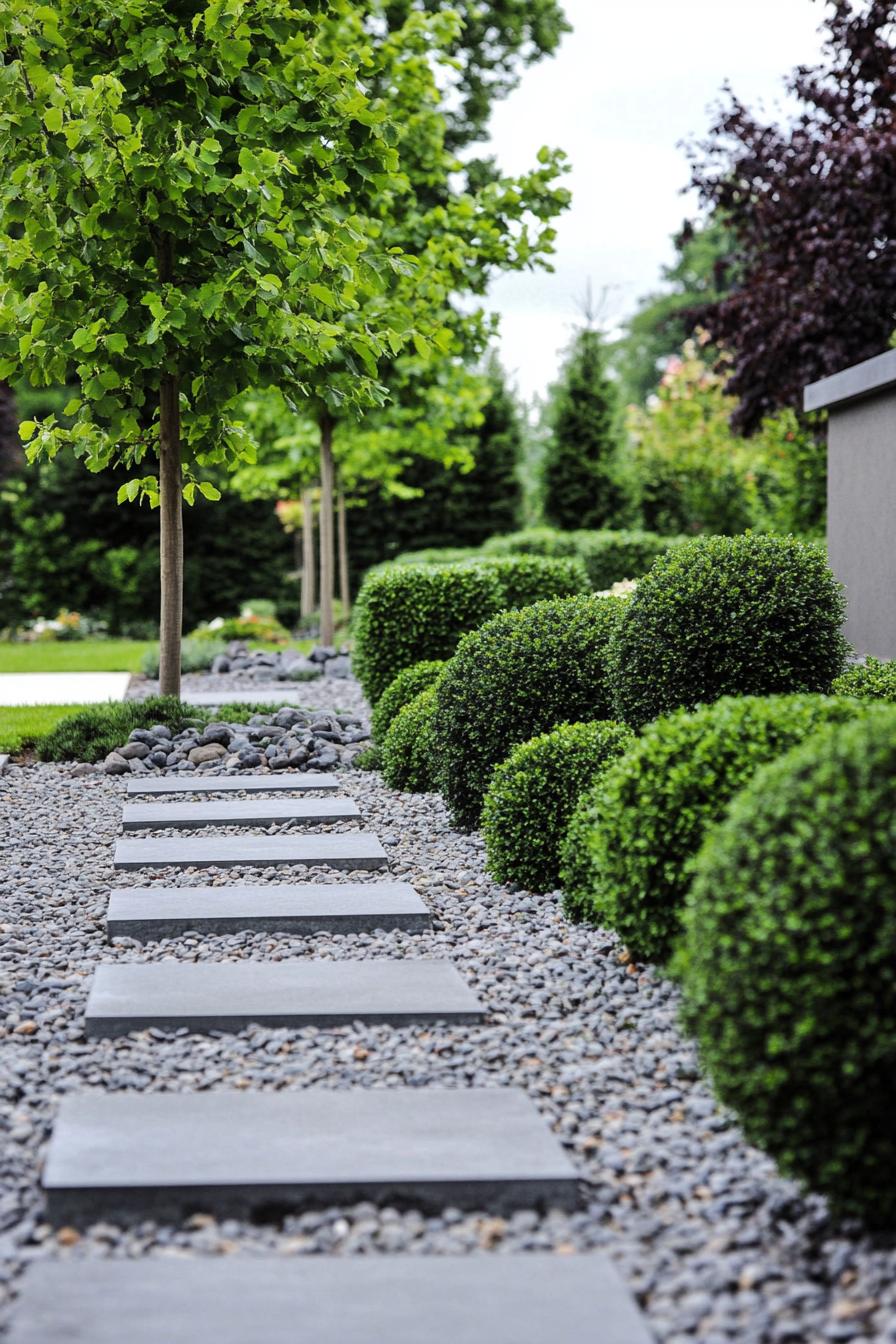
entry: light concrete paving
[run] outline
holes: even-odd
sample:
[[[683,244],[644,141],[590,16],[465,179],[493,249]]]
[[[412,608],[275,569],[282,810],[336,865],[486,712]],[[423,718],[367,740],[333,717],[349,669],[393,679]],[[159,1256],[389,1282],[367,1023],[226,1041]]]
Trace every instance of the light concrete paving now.
[[[184,692],[181,697],[182,701],[189,705],[199,707],[214,707],[226,704],[261,704],[266,706],[299,705],[308,699],[308,694],[294,689],[275,690],[258,688],[251,690],[235,690],[216,692]]]
[[[43,1182],[51,1222],[180,1217],[200,1211],[227,1214],[275,1208],[281,1210],[351,1204],[370,1199],[436,1211],[446,1207],[485,1208],[498,1214],[521,1207],[572,1208],[578,1204],[577,1174],[561,1145],[521,1089],[357,1088],[338,1090],[314,1087],[298,1091],[80,1094],[63,1096],[44,1167]]]
[[[346,832],[306,836],[225,836],[122,839],[116,842],[113,865],[117,869],[137,869],[145,867],[253,867],[278,865],[327,866],[339,869],[377,869],[387,866],[388,856],[375,835],[362,832]]]
[[[35,1263],[27,1272],[9,1344],[125,1344],[221,1344],[244,1344],[261,1339],[270,1344],[434,1344],[651,1344],[651,1337],[628,1290],[610,1261],[600,1253],[568,1256],[535,1253],[510,1255],[243,1256],[62,1261]]]
[[[0,674],[0,706],[89,704],[123,700],[130,681],[129,673],[70,672],[54,673]]]
[[[212,801],[145,803],[125,804],[123,811],[123,831],[147,829],[195,829],[207,826],[266,826],[288,822],[302,825],[321,824],[358,819],[361,814],[354,800],[338,798],[266,799],[250,798]]]
[[[358,933],[397,929],[412,933],[425,931],[432,925],[428,908],[410,883],[375,881],[280,885],[244,885],[200,887],[129,887],[111,892],[106,923],[109,938],[122,936],[144,941],[174,937],[190,931],[207,934],[229,934],[247,930],[311,934],[319,932]]]
[[[188,777],[168,775],[153,777],[132,777],[127,780],[127,795],[160,795],[198,793],[269,793],[311,791],[336,791],[342,784],[337,776],[319,772],[283,772],[264,774],[215,775]]]

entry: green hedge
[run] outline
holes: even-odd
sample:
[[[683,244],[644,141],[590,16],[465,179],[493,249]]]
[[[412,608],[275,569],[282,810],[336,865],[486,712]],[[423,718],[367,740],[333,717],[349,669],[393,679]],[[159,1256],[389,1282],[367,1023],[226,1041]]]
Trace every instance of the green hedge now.
[[[747,1138],[769,1152],[783,1171],[829,1197],[835,1213],[858,1215],[877,1227],[896,1228],[896,897],[896,710],[881,705],[856,722],[822,732],[758,773],[735,802],[700,854],[686,916],[686,949],[681,961],[685,1018],[721,1101],[736,1111]]]
[[[534,528],[489,539],[482,548],[483,555],[502,556],[528,554],[556,558],[578,558],[583,562],[593,591],[604,591],[623,579],[639,578],[647,573],[656,558],[683,543],[686,538],[641,531],[587,530],[563,531],[547,528]]]
[[[391,563],[400,565],[417,564],[453,564],[477,559],[482,554],[479,547],[433,547],[414,551],[404,552],[396,556]]]
[[[158,724],[167,726],[175,734],[207,717],[173,697],[152,697],[146,699],[94,705],[64,719],[38,743],[37,754],[42,761],[63,761],[96,762],[127,742],[131,732],[138,728],[147,729]]]
[[[693,862],[708,829],[723,816],[729,801],[763,766],[831,722],[846,722],[868,711],[861,703],[843,697],[798,696],[726,698],[693,712],[681,711],[648,725],[629,751],[600,777],[571,834],[564,884],[570,914],[615,930],[638,959],[664,961],[678,938]]]
[[[477,825],[494,766],[517,744],[571,719],[584,721],[610,718],[610,686],[606,670],[608,645],[625,604],[616,598],[580,597],[547,600],[516,611],[505,612],[465,636],[438,684],[435,732],[440,758],[441,787],[455,824],[471,829]]]
[[[477,627],[502,608],[502,592],[498,577],[486,567],[462,564],[441,566],[421,565],[393,566],[368,573],[359,593],[354,614],[353,668],[368,698],[375,703],[401,670],[422,661],[450,658],[462,634]]]
[[[578,534],[574,532],[567,532],[547,527],[536,527],[490,538],[482,545],[483,555],[500,556],[510,556],[520,554],[529,554],[555,558],[574,557],[579,554],[579,548],[576,538]]]
[[[436,705],[436,687],[430,686],[399,710],[388,731],[382,745],[381,758],[383,777],[390,787],[411,792],[429,792],[438,789],[437,753],[432,728]]]
[[[382,744],[395,717],[404,706],[435,683],[446,665],[446,660],[429,660],[414,664],[402,670],[387,687],[373,709],[371,721],[371,734],[375,743]]]
[[[832,688],[835,694],[845,695],[860,698],[896,702],[896,661],[881,661],[869,656],[863,664],[856,664],[848,667],[844,673],[834,681]]]
[[[586,594],[591,590],[588,576],[583,561],[577,557],[553,558],[530,555],[517,555],[504,557],[485,557],[474,562],[485,567],[496,576],[501,588],[501,604],[504,609],[520,608],[548,598]]]
[[[680,545],[658,559],[626,606],[612,653],[616,717],[637,726],[679,707],[711,702],[725,695],[829,691],[834,678],[842,671],[848,648],[840,632],[846,608],[843,594],[818,547],[783,537],[748,534],[700,538]]]
[[[560,882],[560,847],[579,796],[610,761],[620,754],[634,740],[631,731],[623,725],[606,721],[563,725],[515,747],[506,760],[496,767],[483,805],[482,822],[489,871],[501,882],[512,882],[537,893],[554,890]]]
[[[227,646],[225,642],[208,639],[198,639],[184,638],[181,645],[181,669],[183,673],[208,670],[217,656],[225,653]],[[141,660],[141,670],[144,676],[153,679],[158,679],[160,657],[159,646],[155,645],[144,653]]]

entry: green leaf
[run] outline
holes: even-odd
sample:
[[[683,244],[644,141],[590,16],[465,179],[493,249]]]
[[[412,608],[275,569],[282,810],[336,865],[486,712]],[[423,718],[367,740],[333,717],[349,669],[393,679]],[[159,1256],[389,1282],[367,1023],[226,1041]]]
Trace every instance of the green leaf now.
[[[44,113],[43,120],[47,130],[53,133],[61,132],[63,125],[63,116],[62,109],[57,106],[50,106]]]
[[[216,501],[221,499],[221,492],[215,486],[208,482],[199,482],[198,485],[199,490],[203,497],[210,501]]]

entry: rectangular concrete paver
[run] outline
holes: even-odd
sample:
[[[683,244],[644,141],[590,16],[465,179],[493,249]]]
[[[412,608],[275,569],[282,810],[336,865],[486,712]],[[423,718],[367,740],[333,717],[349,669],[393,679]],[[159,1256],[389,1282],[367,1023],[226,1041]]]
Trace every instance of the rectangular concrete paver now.
[[[142,940],[176,937],[188,931],[220,935],[248,930],[303,933],[330,932],[354,933],[396,929],[420,933],[432,925],[427,906],[409,883],[378,881],[355,883],[341,882],[282,885],[228,885],[204,887],[131,887],[111,892],[106,919],[108,937],[127,937]]]
[[[250,1024],[274,1027],[336,1026],[358,1022],[397,1025],[443,1021],[470,1023],[482,1021],[485,1011],[476,996],[450,961],[409,959],[342,961],[319,960],[208,962],[102,963],[96,968],[85,1012],[88,1037],[112,1037],[152,1027],[236,1031]]]
[[[0,706],[53,705],[80,705],[123,700],[131,678],[128,672],[37,672],[0,674]]]
[[[190,1093],[83,1093],[63,1097],[42,1174],[50,1219],[55,1222],[179,1217],[201,1211],[231,1214],[295,1210],[373,1200],[431,1210],[448,1207],[479,1208],[499,1213],[522,1207],[574,1207],[578,1201],[577,1175],[568,1157],[529,1098],[520,1089],[356,1088],[337,1090],[315,1087],[297,1091],[259,1092],[234,1090]]]
[[[193,829],[209,826],[266,826],[290,822],[297,824],[323,824],[360,818],[360,812],[354,800],[342,798],[259,799],[259,798],[200,801],[125,804],[123,811],[123,827],[125,831],[168,828]]]
[[[314,835],[242,836],[237,837],[225,836],[122,839],[116,842],[113,865],[117,869],[138,869],[146,867],[213,867],[293,865],[298,866],[328,866],[333,868],[370,870],[385,867],[388,862],[386,852],[375,835],[363,831]]]
[[[536,1253],[508,1255],[230,1256],[125,1260],[36,1261],[27,1270],[9,1344],[209,1344],[412,1344],[651,1344],[652,1338],[628,1290],[610,1261],[601,1254],[559,1255]]]
[[[216,775],[194,774],[133,777],[127,780],[127,795],[174,795],[196,793],[229,793],[233,792],[264,793],[337,790],[341,784],[339,776],[322,772],[305,772],[281,771],[276,773],[260,774]]]
[[[182,702],[195,707],[213,707],[229,704],[257,704],[267,706],[298,706],[308,696],[294,689],[274,690],[261,688],[249,690],[235,690],[216,692],[184,692],[181,696]]]

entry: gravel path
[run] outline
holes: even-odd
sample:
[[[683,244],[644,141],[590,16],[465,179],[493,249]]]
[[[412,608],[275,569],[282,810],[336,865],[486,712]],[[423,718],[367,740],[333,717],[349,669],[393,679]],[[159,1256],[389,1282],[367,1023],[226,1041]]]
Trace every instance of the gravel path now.
[[[609,1249],[664,1344],[896,1340],[896,1249],[829,1222],[821,1199],[803,1199],[716,1109],[697,1073],[693,1048],[676,1030],[676,992],[650,972],[638,973],[622,962],[612,936],[568,926],[553,900],[498,887],[484,874],[482,841],[452,832],[438,797],[394,794],[374,775],[346,772],[345,786],[392,855],[391,877],[412,881],[434,909],[435,927],[430,934],[186,937],[154,944],[105,943],[102,924],[109,887],[145,883],[145,873],[113,873],[110,859],[124,797],[123,781],[103,776],[71,778],[67,767],[36,765],[12,770],[0,782],[0,832],[4,872],[0,956],[5,983],[0,1095],[5,1136],[0,1203],[0,1296],[6,1305],[22,1265],[42,1255],[101,1256],[239,1252],[546,1250],[567,1254],[597,1246]],[[198,1216],[177,1227],[144,1223],[126,1231],[99,1223],[82,1234],[44,1224],[36,1176],[59,1095],[86,1088],[158,1090],[426,1085],[525,1087],[572,1153],[585,1179],[581,1212],[540,1217],[524,1211],[506,1219],[449,1210],[439,1218],[363,1205],[294,1217],[269,1226]],[[99,960],[283,958],[339,958],[449,956],[487,1004],[490,1020],[484,1026],[254,1030],[216,1037],[149,1032],[111,1042],[85,1042],[81,1021],[92,969]],[[357,874],[269,869],[154,873],[152,881],[181,884],[359,879]],[[339,684],[339,707],[358,708],[356,687]]]

